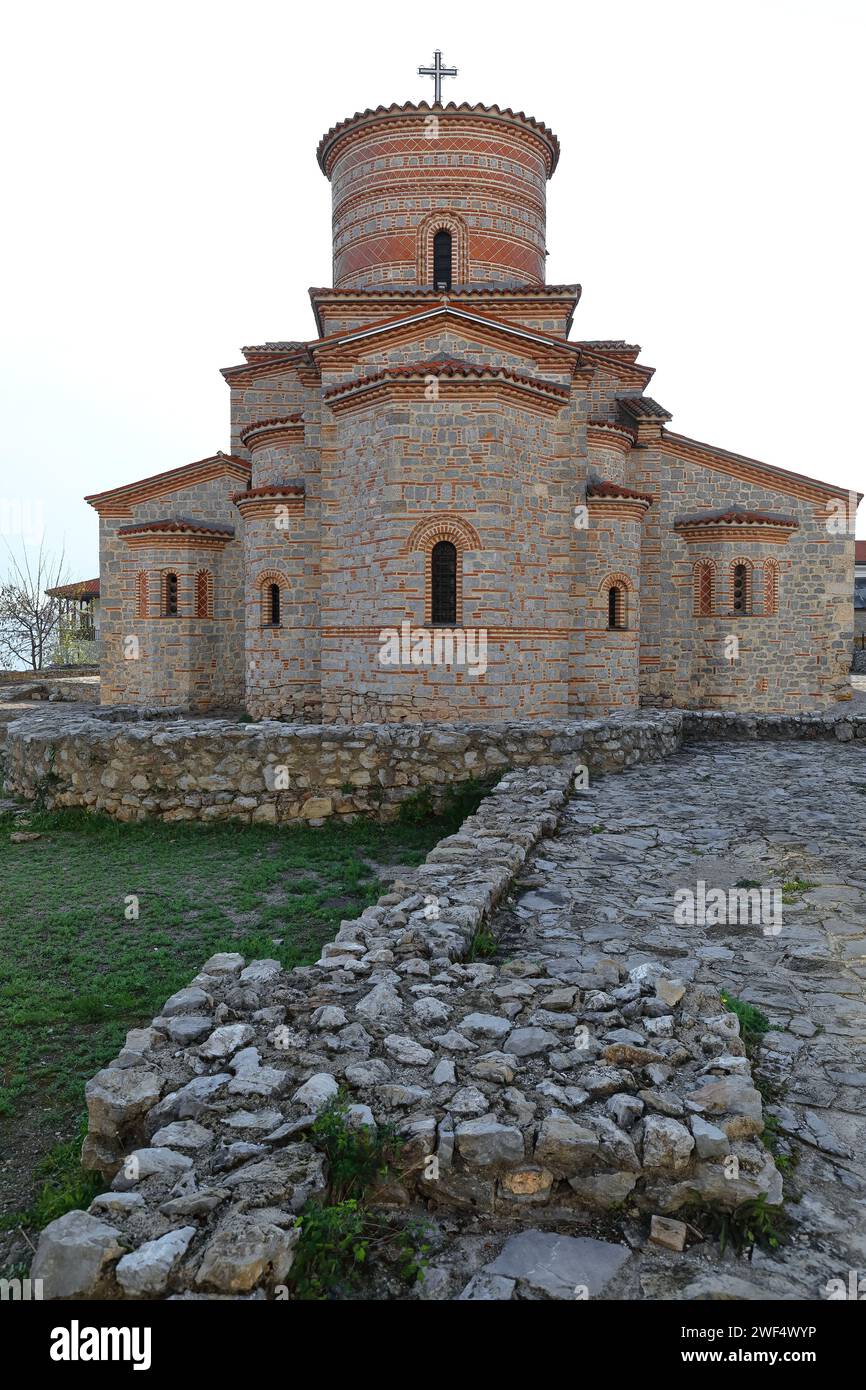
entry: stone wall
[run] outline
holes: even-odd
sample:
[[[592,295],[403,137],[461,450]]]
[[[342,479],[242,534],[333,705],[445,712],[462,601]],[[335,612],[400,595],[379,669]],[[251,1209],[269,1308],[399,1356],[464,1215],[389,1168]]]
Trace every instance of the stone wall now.
[[[486,779],[505,768],[562,764],[563,759],[580,759],[594,775],[675,753],[683,741],[706,739],[866,739],[866,713],[839,711],[797,715],[647,710],[587,721],[532,721],[495,724],[302,725],[266,721],[253,725],[220,720],[165,719],[165,712],[128,708],[82,710],[52,707],[23,715],[8,726],[6,791],[28,798],[42,797],[49,807],[80,806],[125,820],[159,817],[167,821],[234,819],[246,822],[319,824],[330,817],[391,819],[404,799],[428,788],[436,802],[447,785],[473,778]]]
[[[241,707],[244,697],[244,588],[239,516],[229,499],[242,484],[242,471],[216,461],[213,475],[170,492],[131,500],[123,507],[105,507],[100,513],[100,572],[102,588],[101,647],[102,702],[107,705],[123,703],[182,705],[201,711],[214,708]],[[124,535],[123,527],[161,521],[169,515],[237,528],[233,538],[183,534]],[[178,614],[169,617],[163,614],[162,587],[166,572],[178,575]],[[209,594],[206,613],[198,614],[198,573],[206,574]]]
[[[435,795],[452,782],[491,775],[507,768],[581,758],[594,773],[669,754],[679,745],[680,714],[654,711],[593,721],[431,725],[295,725],[266,721],[256,725],[219,720],[148,719],[132,708],[86,712],[37,711],[11,723],[7,740],[7,790],[27,798],[42,796],[49,807],[81,806],[129,821],[156,815],[167,821],[233,819],[249,822],[321,822],[330,816],[390,818],[403,799],[427,787]]]

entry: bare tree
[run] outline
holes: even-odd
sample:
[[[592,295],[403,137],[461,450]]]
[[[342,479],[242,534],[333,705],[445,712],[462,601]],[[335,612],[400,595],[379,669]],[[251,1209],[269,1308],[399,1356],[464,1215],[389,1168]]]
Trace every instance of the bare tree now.
[[[7,578],[0,583],[0,666],[42,670],[60,624],[61,600],[46,595],[46,589],[57,587],[64,582],[65,556],[62,550],[58,558],[45,550],[41,541],[37,554],[32,557],[26,545],[22,544],[19,556],[7,544],[8,558]]]

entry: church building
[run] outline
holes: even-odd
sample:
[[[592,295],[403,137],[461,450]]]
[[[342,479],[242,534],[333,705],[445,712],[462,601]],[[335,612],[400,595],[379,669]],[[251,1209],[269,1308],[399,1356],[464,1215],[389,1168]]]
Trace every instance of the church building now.
[[[241,363],[222,370],[230,392],[230,449],[87,497],[100,519],[102,702],[211,710],[244,707],[253,718],[333,722],[590,717],[641,705],[788,711],[847,698],[852,633],[853,502],[848,490],[684,436],[672,428],[672,412],[648,394],[653,373],[630,342],[571,337],[581,286],[545,283],[546,195],[560,155],[557,137],[540,120],[497,106],[442,103],[440,55],[436,55],[436,100],[368,109],[336,124],[319,142],[318,161],[333,198],[333,286],[310,289],[315,335],[246,346]]]

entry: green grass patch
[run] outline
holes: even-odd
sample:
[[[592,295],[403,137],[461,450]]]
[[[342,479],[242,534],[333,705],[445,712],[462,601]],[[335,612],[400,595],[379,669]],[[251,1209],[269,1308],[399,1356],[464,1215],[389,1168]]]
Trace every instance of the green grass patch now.
[[[790,904],[796,902],[801,894],[819,885],[813,882],[801,879],[799,877],[784,882],[782,885],[782,902]]]
[[[770,1020],[760,1009],[723,990],[720,997],[725,1008],[736,1014],[740,1024],[740,1035],[750,1060],[760,1044],[761,1039],[770,1027]]]
[[[82,1111],[84,1082],[118,1052],[128,1029],[146,1024],[170,994],[188,983],[211,953],[225,951],[278,959],[287,968],[314,962],[343,919],[356,917],[388,887],[376,872],[376,865],[418,865],[438,840],[454,831],[482,797],[483,787],[465,785],[436,813],[384,824],[363,820],[318,828],[151,822],[125,824],[83,811],[33,812],[28,825],[43,838],[21,844],[11,844],[12,817],[0,816],[0,1151],[17,1154],[31,1181],[27,1201],[33,1201],[33,1171],[60,1140],[71,1140]]]

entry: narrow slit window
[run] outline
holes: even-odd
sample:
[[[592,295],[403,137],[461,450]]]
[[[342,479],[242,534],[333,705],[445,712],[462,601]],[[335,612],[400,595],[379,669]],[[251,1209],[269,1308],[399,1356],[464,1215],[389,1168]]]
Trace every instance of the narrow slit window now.
[[[431,554],[431,619],[433,623],[449,625],[454,625],[457,621],[457,552],[455,544],[448,541],[439,541],[433,548]]]
[[[625,627],[625,591],[620,585],[613,585],[608,591],[608,629],[621,629]]]
[[[163,611],[165,616],[178,616],[178,578],[175,572],[167,572],[164,577],[164,598]]]
[[[441,229],[434,234],[433,243],[434,285],[436,289],[449,290],[452,284],[452,233],[445,229]]]
[[[279,583],[270,583],[266,590],[266,603],[265,607],[266,617],[266,626],[280,626],[281,620],[281,597]]]

